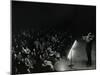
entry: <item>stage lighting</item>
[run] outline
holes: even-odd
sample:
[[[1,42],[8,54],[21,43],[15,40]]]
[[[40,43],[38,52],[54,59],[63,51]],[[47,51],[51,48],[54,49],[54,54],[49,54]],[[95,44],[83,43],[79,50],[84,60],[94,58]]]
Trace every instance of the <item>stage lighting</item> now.
[[[65,59],[61,59],[61,60],[56,62],[54,66],[54,69],[57,71],[64,71],[69,70],[69,68],[66,60]]]
[[[73,56],[74,58],[75,52],[74,48],[75,49],[77,45],[77,40],[75,40],[70,50],[67,58],[70,60],[72,59]]]

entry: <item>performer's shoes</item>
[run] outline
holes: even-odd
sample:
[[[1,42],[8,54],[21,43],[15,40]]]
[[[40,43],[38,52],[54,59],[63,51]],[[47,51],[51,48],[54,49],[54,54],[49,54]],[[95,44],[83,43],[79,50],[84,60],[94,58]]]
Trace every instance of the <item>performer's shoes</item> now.
[[[93,65],[91,63],[87,63],[87,67],[89,67]]]

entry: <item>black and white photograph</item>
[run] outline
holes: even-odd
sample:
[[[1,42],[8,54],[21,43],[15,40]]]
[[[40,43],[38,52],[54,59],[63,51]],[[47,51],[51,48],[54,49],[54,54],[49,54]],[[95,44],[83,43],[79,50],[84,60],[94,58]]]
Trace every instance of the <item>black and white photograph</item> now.
[[[21,74],[28,74],[41,73],[60,72],[74,71],[87,70],[95,70],[96,68],[96,6],[94,5],[89,5],[67,4],[59,3],[39,2],[33,2],[12,0],[11,3],[11,73],[12,75]]]

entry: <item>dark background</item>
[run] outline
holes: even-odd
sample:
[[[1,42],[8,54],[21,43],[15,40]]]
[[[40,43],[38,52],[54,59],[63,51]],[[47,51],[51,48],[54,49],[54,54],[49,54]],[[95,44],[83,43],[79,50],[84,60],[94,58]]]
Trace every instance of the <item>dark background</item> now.
[[[51,31],[53,30],[60,31],[64,31],[69,32],[73,34],[78,34],[76,35],[83,33],[89,32],[90,31],[94,33],[96,32],[96,6],[90,6],[76,5],[60,4],[43,3],[35,2],[26,2],[12,1],[12,32],[19,32],[20,30],[24,30],[28,29],[44,31],[45,30]]]

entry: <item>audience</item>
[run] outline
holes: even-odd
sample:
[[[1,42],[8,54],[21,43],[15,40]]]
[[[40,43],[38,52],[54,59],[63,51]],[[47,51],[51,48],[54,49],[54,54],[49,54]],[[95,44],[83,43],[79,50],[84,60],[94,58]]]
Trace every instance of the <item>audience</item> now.
[[[72,40],[72,38],[66,33],[68,32],[56,32],[52,34],[51,32],[45,33],[45,36],[44,33],[40,32],[32,32],[26,31],[22,31],[19,33],[13,34],[12,37],[12,73],[14,74],[31,73],[42,72],[46,72],[55,71],[54,66],[54,64],[64,56],[65,56],[65,50],[66,50],[68,45],[70,45],[69,41],[70,43]]]

